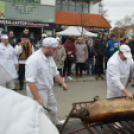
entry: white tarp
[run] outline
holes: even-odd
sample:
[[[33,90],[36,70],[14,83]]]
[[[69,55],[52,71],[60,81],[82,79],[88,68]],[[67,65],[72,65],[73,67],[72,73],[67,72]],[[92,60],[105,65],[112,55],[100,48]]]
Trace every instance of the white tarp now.
[[[69,26],[68,28],[63,31],[55,33],[59,36],[61,35],[62,36],[72,36],[70,35],[77,36],[81,36],[82,31],[82,27],[78,26]],[[97,37],[97,34],[90,32],[88,32],[84,27],[83,30],[83,34],[87,35],[89,37]]]

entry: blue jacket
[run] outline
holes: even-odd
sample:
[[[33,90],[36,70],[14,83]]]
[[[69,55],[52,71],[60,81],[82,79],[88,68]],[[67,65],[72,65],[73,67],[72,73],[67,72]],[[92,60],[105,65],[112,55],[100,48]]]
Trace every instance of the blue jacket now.
[[[112,40],[109,40],[107,46],[106,58],[107,57],[111,57],[115,52],[119,50],[120,44],[121,43],[117,40],[116,39],[114,43]]]

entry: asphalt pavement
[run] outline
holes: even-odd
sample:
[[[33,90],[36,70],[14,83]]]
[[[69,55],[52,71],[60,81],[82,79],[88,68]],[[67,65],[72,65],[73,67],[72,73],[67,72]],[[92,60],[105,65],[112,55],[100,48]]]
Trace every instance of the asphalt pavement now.
[[[85,75],[84,78],[78,78],[76,81],[75,77],[72,81],[70,81],[66,79],[66,82],[69,88],[69,90],[67,91],[63,91],[62,87],[57,83],[55,85],[53,89],[53,91],[55,95],[57,101],[58,107],[58,115],[59,119],[66,119],[68,115],[72,108],[72,103],[77,102],[92,101],[95,96],[100,96],[100,98],[106,98],[107,90],[107,85],[105,80],[102,80],[100,79],[96,81],[94,77],[95,76],[89,76]],[[79,119],[70,119],[62,134],[65,134],[73,130],[78,129],[84,127]],[[128,89],[131,93],[134,93],[134,88],[133,88],[130,86],[134,83],[132,81],[128,86],[127,90]],[[76,133],[79,134],[88,134],[88,132],[87,130],[83,130],[83,131]],[[16,91],[21,94],[26,95],[26,91],[25,89],[22,91]]]

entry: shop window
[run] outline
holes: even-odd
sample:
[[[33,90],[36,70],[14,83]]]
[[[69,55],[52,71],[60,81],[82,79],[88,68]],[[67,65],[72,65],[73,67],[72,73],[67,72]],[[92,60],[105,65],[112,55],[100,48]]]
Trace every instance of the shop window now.
[[[56,4],[58,5],[61,4],[61,0],[56,0]]]
[[[69,5],[71,6],[75,6],[76,1],[74,0],[69,0]]]
[[[68,10],[68,6],[62,6],[62,11],[63,11],[67,12]]]
[[[76,7],[76,12],[81,13],[82,11],[82,7]]]
[[[62,0],[62,5],[66,5],[67,7],[68,3],[68,0]]]
[[[61,11],[61,5],[57,5],[56,8],[57,11]]]
[[[69,12],[75,12],[75,7],[73,6],[69,6]]]
[[[84,7],[83,9],[83,13],[88,13],[89,11],[89,9]]]

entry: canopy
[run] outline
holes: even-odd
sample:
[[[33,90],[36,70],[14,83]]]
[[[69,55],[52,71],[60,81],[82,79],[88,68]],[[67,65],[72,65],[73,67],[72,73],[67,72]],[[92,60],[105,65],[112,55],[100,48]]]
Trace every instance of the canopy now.
[[[70,35],[77,36],[81,36],[82,31],[82,27],[78,26],[69,26],[68,28],[63,31],[55,33],[59,36],[59,35],[66,36],[72,36]],[[90,32],[88,32],[84,27],[83,30],[83,34],[88,36],[91,37],[97,37],[97,34]]]

